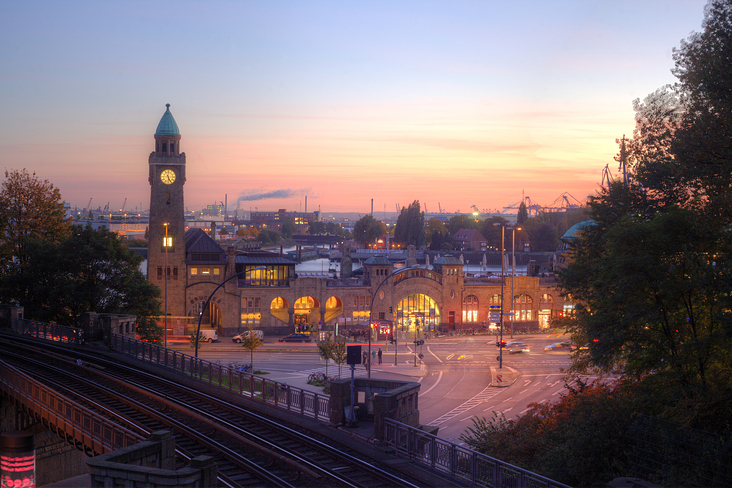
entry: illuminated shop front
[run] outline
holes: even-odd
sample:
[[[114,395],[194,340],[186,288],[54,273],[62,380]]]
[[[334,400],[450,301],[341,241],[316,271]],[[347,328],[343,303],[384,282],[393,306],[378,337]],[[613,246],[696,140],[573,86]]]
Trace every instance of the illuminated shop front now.
[[[424,331],[431,330],[435,330],[440,323],[441,318],[439,308],[436,302],[429,296],[422,294],[412,294],[401,300],[397,306],[396,313],[398,329],[404,331],[414,331],[416,326]]]

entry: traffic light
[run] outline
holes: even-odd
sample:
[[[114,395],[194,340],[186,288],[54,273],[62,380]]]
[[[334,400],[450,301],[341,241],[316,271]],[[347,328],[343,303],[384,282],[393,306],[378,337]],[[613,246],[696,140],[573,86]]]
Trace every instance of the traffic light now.
[[[389,306],[389,313],[392,314],[393,314],[393,306]]]

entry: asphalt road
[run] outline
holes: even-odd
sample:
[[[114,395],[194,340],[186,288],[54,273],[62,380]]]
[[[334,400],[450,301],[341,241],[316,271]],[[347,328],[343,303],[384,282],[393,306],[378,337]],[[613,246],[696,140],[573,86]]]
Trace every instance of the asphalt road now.
[[[415,351],[423,356],[414,367],[414,348],[412,343],[398,344],[397,363],[395,367],[394,346],[382,342],[371,345],[374,350],[382,349],[382,365],[374,364],[371,377],[388,378],[420,382],[419,405],[421,423],[437,427],[439,436],[463,445],[459,435],[473,425],[473,419],[483,417],[492,418],[495,412],[511,419],[526,412],[532,402],[554,402],[566,391],[564,375],[560,370],[570,365],[569,352],[544,352],[543,347],[562,338],[556,335],[534,335],[515,337],[531,346],[531,353],[503,354],[503,369],[498,369],[496,336],[464,336],[429,340]],[[307,376],[312,372],[325,371],[325,362],[318,356],[316,344],[274,344],[269,342],[253,354],[254,369],[268,372],[267,378],[303,388],[318,389],[307,384]],[[199,351],[199,357],[224,364],[242,365],[250,363],[250,354],[240,346],[223,341],[219,344],[203,344]],[[516,379],[512,384],[500,387],[491,386],[491,367],[498,373],[517,373],[503,375]],[[328,368],[329,376],[338,376],[338,366],[330,362]],[[355,370],[356,376],[363,377],[367,375],[365,368],[359,365]],[[340,377],[350,377],[350,369],[344,364]],[[504,337],[508,343],[511,337]]]

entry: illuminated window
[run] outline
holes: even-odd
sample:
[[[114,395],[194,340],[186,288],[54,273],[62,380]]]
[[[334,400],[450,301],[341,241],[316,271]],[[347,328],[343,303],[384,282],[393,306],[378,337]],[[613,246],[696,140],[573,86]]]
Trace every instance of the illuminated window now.
[[[196,268],[190,268],[190,274],[193,276],[198,274],[198,269]]]
[[[478,298],[473,295],[468,295],[463,301],[463,309],[462,314],[463,322],[478,322]]]
[[[201,271],[202,274],[205,275],[209,275],[211,273],[210,268],[202,268]]]
[[[216,275],[219,275],[220,274],[220,270],[219,268],[215,268],[213,269],[214,273],[212,274]]]
[[[166,248],[164,247],[172,248],[173,246],[173,236],[169,236],[167,237],[163,236],[163,247]]]

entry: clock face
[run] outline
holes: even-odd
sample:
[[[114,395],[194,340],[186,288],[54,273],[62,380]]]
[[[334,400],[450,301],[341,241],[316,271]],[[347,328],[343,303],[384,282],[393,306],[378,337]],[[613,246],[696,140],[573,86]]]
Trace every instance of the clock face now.
[[[176,177],[176,175],[174,171],[169,169],[165,169],[160,175],[160,177],[161,181],[165,184],[171,184],[175,181]]]

